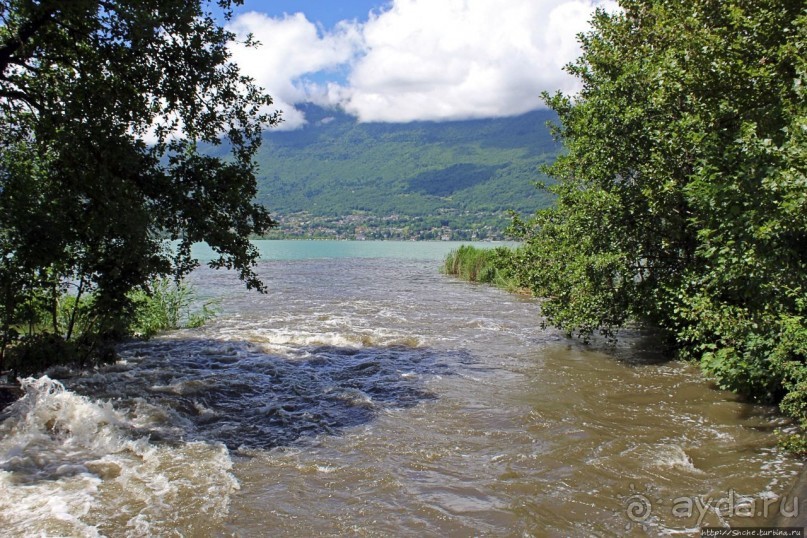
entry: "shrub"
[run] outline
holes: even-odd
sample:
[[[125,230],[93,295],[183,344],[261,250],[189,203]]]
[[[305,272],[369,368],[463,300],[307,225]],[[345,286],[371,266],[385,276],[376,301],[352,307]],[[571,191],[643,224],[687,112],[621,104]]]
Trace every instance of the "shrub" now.
[[[208,301],[201,303],[194,288],[188,284],[167,279],[159,279],[152,282],[148,289],[132,292],[131,297],[135,305],[135,311],[134,320],[129,331],[136,336],[149,338],[162,331],[174,330],[186,327],[191,328],[200,326],[216,315],[216,301]]]

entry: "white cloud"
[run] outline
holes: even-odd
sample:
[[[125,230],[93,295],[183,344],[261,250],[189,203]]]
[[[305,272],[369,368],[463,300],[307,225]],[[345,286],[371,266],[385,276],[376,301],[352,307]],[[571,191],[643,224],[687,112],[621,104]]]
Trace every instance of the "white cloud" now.
[[[275,102],[273,108],[283,110],[284,128],[298,128],[304,121],[302,114],[292,105],[313,99],[322,99],[327,90],[306,80],[305,75],[334,68],[351,60],[361,47],[361,36],[356,25],[347,22],[340,24],[330,33],[324,33],[301,13],[275,18],[256,12],[250,12],[237,17],[229,27],[242,41],[250,32],[261,45],[256,48],[248,48],[240,44],[231,45],[233,60],[239,65],[244,73],[252,77],[271,94]]]
[[[561,68],[580,54],[575,34],[586,29],[596,4],[604,4],[613,11],[615,4],[610,0],[429,0],[394,0],[386,11],[373,13],[365,24],[343,22],[327,34],[299,14],[274,19],[254,12],[235,19],[232,28],[242,36],[251,31],[264,46],[256,50],[234,48],[234,59],[277,99],[278,108],[283,108],[287,127],[297,127],[305,120],[291,105],[306,101],[339,105],[363,121],[405,122],[415,120],[440,120],[513,115],[542,107],[541,90],[575,92],[577,83]],[[310,75],[325,69],[348,69],[348,77],[341,82],[315,83]]]

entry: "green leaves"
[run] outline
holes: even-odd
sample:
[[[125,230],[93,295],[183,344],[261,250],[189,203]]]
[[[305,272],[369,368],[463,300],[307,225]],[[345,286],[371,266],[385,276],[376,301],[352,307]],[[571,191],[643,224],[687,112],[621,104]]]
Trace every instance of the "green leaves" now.
[[[3,284],[0,311],[1,351],[10,345],[23,308],[39,292],[80,280],[92,296],[99,334],[118,336],[126,332],[125,319],[133,310],[129,292],[162,275],[181,277],[197,265],[189,254],[189,243],[207,240],[221,256],[213,265],[237,269],[248,287],[263,289],[253,269],[258,254],[247,239],[250,234],[261,234],[274,224],[265,209],[253,201],[256,191],[254,155],[261,141],[262,128],[280,121],[276,113],[267,112],[271,99],[229,61],[228,42],[235,37],[216,23],[206,1],[108,0],[47,1],[4,0],[0,5],[4,20],[0,30],[0,261]],[[196,150],[199,143],[223,148],[218,158],[204,157]],[[182,241],[178,256],[163,247],[166,237]],[[217,2],[226,12],[232,2]]]
[[[608,334],[631,318],[661,327],[675,338],[683,356],[698,359],[720,385],[764,401],[781,401],[785,412],[804,420],[807,416],[804,295],[807,290],[807,133],[805,92],[807,13],[802,1],[685,1],[623,0],[621,14],[596,13],[592,31],[582,37],[583,55],[567,69],[582,81],[582,91],[573,99],[562,95],[544,96],[563,123],[557,131],[569,150],[548,171],[559,181],[557,207],[538,213],[528,225],[518,224],[525,244],[519,254],[522,278],[536,294],[545,297],[544,312],[551,324],[584,336],[598,330]]]
[[[179,329],[183,327],[193,328],[202,326],[207,321],[215,316],[217,303],[213,301],[201,302],[197,296],[194,288],[187,284],[162,278],[150,282],[147,288],[139,289],[131,293],[130,297],[135,306],[135,311],[130,329],[132,333],[140,337],[149,338],[160,332]]]

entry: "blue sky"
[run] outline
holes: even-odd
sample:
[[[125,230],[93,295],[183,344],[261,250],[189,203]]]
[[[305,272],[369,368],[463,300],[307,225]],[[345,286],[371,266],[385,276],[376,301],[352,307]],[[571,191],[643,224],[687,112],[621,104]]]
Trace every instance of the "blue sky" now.
[[[377,10],[390,2],[374,0],[342,0],[338,1],[330,0],[246,0],[245,5],[239,8],[236,13],[248,11],[259,11],[275,17],[280,17],[285,13],[291,14],[301,12],[312,22],[321,24],[327,29],[333,28],[338,22],[345,20],[352,20],[367,21],[370,10]]]
[[[297,105],[308,102],[341,108],[364,122],[406,122],[420,120],[436,121],[509,116],[544,107],[540,95],[542,91],[575,93],[578,83],[563,71],[563,66],[580,55],[576,35],[586,29],[595,7],[616,10],[614,0],[360,0],[340,1],[318,0],[245,0],[228,25],[239,37],[252,33],[263,46],[257,51],[233,45],[233,60],[271,94],[285,119],[284,128],[294,130],[307,122]]]

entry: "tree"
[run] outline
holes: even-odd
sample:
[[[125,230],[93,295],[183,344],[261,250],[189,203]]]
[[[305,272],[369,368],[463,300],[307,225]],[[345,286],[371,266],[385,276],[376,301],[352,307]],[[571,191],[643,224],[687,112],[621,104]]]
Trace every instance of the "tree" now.
[[[582,56],[567,69],[581,81],[582,89],[577,96],[544,95],[549,105],[558,113],[562,124],[555,129],[568,150],[548,171],[558,182],[556,207],[538,213],[531,221],[514,223],[526,243],[509,262],[536,294],[547,298],[542,306],[549,323],[586,336],[598,330],[608,334],[633,319],[662,328],[684,357],[697,358],[723,387],[734,389],[761,401],[783,401],[783,410],[802,419],[807,417],[807,223],[807,10],[802,0],[621,0],[619,13],[596,12],[592,31],[581,36]]]
[[[74,296],[92,295],[91,315],[99,334],[120,335],[132,308],[129,291],[146,286],[153,277],[173,274],[178,280],[199,264],[190,254],[191,244],[206,240],[221,256],[210,265],[236,269],[249,288],[264,289],[253,268],[258,254],[247,236],[262,233],[274,224],[266,210],[252,201],[256,191],[254,156],[264,127],[279,122],[278,114],[265,112],[273,101],[229,60],[228,43],[236,37],[217,23],[209,3],[198,0],[5,0],[0,3],[0,279],[0,349],[5,350],[26,323],[32,323],[36,312],[49,312],[54,331],[69,339],[73,328],[59,331],[56,321],[57,301],[70,287]],[[226,21],[239,0],[217,0],[217,6]],[[176,249],[166,248],[167,239],[174,242]]]

